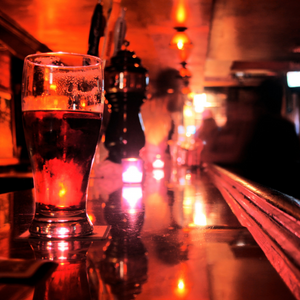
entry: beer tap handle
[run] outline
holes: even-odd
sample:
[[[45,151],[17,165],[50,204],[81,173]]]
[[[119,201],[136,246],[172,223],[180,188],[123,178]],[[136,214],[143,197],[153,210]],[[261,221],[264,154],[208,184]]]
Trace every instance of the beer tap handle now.
[[[122,49],[121,48],[123,44],[125,38],[127,26],[126,25],[125,16],[126,8],[122,8],[120,17],[118,19],[115,26],[114,35],[114,49],[113,56],[116,56],[118,51]]]
[[[99,44],[100,38],[104,36],[104,31],[106,24],[106,20],[104,16],[103,15],[103,8],[100,0],[99,0],[96,6],[92,17],[88,43],[89,43],[88,54],[96,56],[99,56]]]

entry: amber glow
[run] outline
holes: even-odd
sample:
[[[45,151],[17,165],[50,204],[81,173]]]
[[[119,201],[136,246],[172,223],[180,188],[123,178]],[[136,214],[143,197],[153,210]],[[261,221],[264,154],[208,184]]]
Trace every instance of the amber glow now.
[[[195,202],[194,211],[193,221],[195,225],[202,226],[206,226],[207,224],[207,220],[206,216],[204,212],[202,203],[198,202]]]
[[[178,289],[180,290],[184,290],[185,286],[185,285],[182,279],[181,278],[178,282]]]
[[[186,48],[188,48],[192,47],[192,45],[191,41],[185,32],[176,32],[176,33],[173,37],[170,43],[170,47],[174,49],[183,50]]]
[[[184,45],[183,40],[181,39],[179,39],[177,43],[177,47],[179,50],[183,49]]]
[[[66,190],[63,183],[59,183],[59,185],[60,189],[58,195],[59,193],[59,197],[61,197],[61,198],[65,196],[66,192]]]
[[[49,160],[42,171],[36,172],[35,183],[40,192],[36,194],[37,198],[37,202],[42,203],[49,205],[54,205],[60,207],[64,207],[74,205],[78,205],[80,202],[82,197],[82,193],[80,189],[83,178],[83,176],[78,169],[78,167],[73,161],[65,162],[61,160],[54,158],[56,159]],[[63,170],[69,170],[67,172]]]
[[[190,69],[189,71],[186,67],[182,67],[179,71],[180,76],[183,78],[190,78],[192,75],[190,71]]]
[[[136,158],[128,158],[127,160],[131,162],[135,162],[139,160]]]
[[[177,14],[177,21],[180,23],[184,23],[186,19],[186,11],[184,6],[183,3],[180,3],[178,7]]]
[[[184,0],[177,0],[174,7],[175,17],[176,22],[179,24],[184,24],[187,19],[187,9]]]
[[[191,106],[185,105],[184,108],[184,112],[183,112],[185,117],[189,118],[193,117],[193,110]]]
[[[90,214],[89,212],[88,217],[93,224],[95,221],[95,215],[91,213]],[[105,205],[105,203],[104,203],[102,203],[103,208],[104,207],[105,207]],[[103,207],[103,204],[104,204],[104,205]]]
[[[54,84],[50,84],[50,89],[54,91],[56,90],[57,86]]]
[[[203,112],[205,107],[206,107],[207,101],[207,95],[204,93],[200,94],[196,94],[194,95],[193,104],[195,108],[195,112],[200,113],[202,113]]]
[[[191,90],[189,87],[183,87],[181,91],[183,95],[184,94],[187,95],[188,94],[192,91]]]
[[[175,294],[181,298],[182,297],[186,297],[188,293],[188,289],[187,289],[184,279],[180,278],[177,283],[176,289],[175,290]]]

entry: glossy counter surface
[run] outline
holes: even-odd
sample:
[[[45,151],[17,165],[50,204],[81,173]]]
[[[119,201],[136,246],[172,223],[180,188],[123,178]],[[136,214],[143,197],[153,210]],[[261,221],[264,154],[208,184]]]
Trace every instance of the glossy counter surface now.
[[[0,228],[0,257],[7,258],[40,259],[56,261],[57,265],[47,273],[40,272],[38,278],[33,278],[27,282],[13,279],[0,282],[0,299],[123,299],[188,299],[235,300],[295,299],[246,228],[241,225],[218,190],[210,180],[205,171],[192,173],[184,169],[177,169],[159,179],[158,174],[147,173],[143,186],[119,186],[115,183],[109,184],[100,178],[92,178],[90,182],[88,206],[89,213],[95,225],[109,224],[111,229],[108,238],[101,240],[91,237],[69,241],[44,241],[18,237],[27,230],[33,214],[33,190],[0,195],[2,224]]]

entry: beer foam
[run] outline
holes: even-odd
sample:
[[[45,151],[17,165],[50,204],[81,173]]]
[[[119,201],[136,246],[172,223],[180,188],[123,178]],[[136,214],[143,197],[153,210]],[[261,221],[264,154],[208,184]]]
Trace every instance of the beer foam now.
[[[27,96],[22,99],[22,111],[43,110],[78,110],[82,111],[103,112],[104,106],[103,102],[100,103],[96,101],[90,101],[86,98],[80,99],[77,103],[73,103],[68,96],[46,95],[40,96]]]

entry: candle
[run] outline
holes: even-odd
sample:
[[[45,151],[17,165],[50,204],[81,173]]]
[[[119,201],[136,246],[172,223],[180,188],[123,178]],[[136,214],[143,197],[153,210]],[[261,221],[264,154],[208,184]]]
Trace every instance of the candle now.
[[[141,183],[143,178],[143,162],[141,159],[133,158],[124,158],[126,159],[122,159],[122,179],[124,183]]]
[[[156,155],[156,159],[153,163],[153,165],[152,163],[153,168],[162,168],[164,167],[164,163],[161,159],[161,156],[160,155]]]

